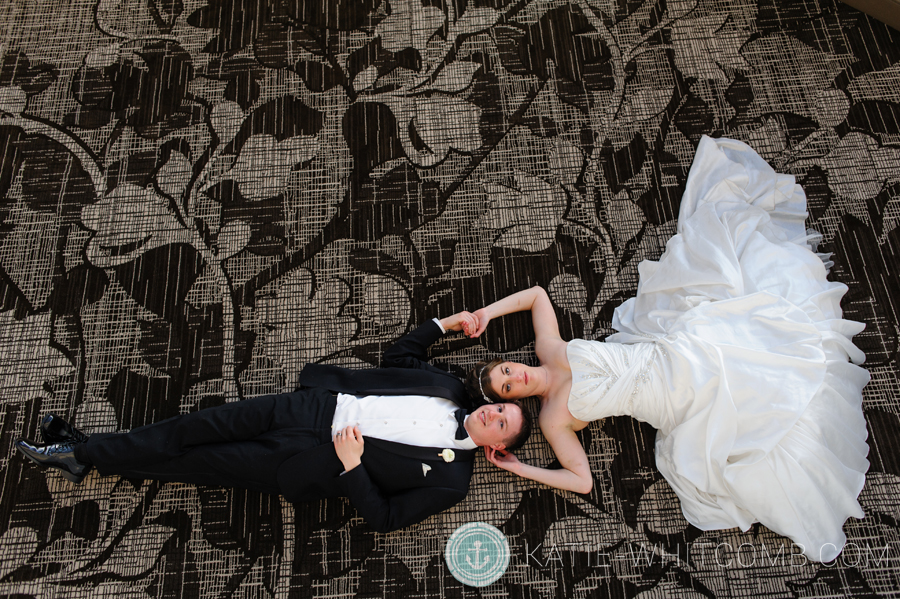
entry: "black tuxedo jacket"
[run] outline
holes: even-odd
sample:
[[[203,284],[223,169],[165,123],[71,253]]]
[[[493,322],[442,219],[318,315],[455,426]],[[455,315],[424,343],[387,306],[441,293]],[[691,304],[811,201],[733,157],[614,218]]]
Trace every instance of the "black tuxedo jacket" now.
[[[292,502],[339,496],[347,497],[365,520],[378,532],[388,532],[408,526],[451,507],[465,498],[473,469],[474,451],[454,449],[456,458],[449,463],[439,456],[444,447],[423,448],[366,437],[361,465],[345,473],[332,444],[321,445],[298,454],[282,463],[278,471],[278,483],[284,496]],[[427,348],[442,335],[440,327],[430,320],[396,342],[383,356],[383,369],[353,370],[321,364],[308,364],[300,374],[300,384],[305,387],[322,387],[333,392],[359,395],[424,395],[448,398],[469,411],[475,407],[462,382],[455,376],[427,363]]]

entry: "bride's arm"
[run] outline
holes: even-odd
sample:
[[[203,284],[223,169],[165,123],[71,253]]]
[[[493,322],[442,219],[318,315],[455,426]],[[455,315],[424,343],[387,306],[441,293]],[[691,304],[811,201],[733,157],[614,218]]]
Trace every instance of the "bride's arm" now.
[[[531,311],[536,340],[538,344],[546,340],[560,340],[559,328],[555,312],[551,302],[545,290],[541,286],[536,286],[505,297],[473,313],[478,321],[478,327],[472,337],[478,337],[486,328],[488,323],[491,319],[513,313],[527,310]]]
[[[528,479],[557,488],[583,494],[589,493],[592,489],[593,479],[584,449],[574,431],[568,428],[559,430],[554,434],[545,434],[561,464],[563,469],[547,469],[528,465],[521,462],[511,453],[498,452],[486,446],[486,456],[489,461],[501,468]]]

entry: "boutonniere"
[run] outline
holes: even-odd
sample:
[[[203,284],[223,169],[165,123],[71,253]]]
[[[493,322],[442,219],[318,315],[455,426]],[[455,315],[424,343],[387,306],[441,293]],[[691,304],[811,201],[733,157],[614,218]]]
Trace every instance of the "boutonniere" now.
[[[447,463],[454,461],[455,457],[455,452],[451,449],[444,449],[437,455],[440,457]]]

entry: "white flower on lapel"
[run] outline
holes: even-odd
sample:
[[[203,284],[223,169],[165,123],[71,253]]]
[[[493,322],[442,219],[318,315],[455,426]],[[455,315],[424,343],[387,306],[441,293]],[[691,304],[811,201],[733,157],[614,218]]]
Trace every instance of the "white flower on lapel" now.
[[[427,474],[432,468],[428,465],[424,463],[422,463],[423,476],[427,476]]]
[[[448,463],[452,462],[455,458],[455,453],[452,449],[444,449],[437,455],[440,457],[446,462]]]

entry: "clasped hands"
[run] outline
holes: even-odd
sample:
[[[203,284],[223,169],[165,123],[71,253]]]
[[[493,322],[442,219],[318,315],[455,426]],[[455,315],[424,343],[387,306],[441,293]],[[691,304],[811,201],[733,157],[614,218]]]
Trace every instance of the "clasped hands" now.
[[[473,313],[465,310],[440,320],[445,330],[451,331],[461,331],[467,336],[471,338],[476,338],[484,332],[490,319],[485,308],[482,308]]]

